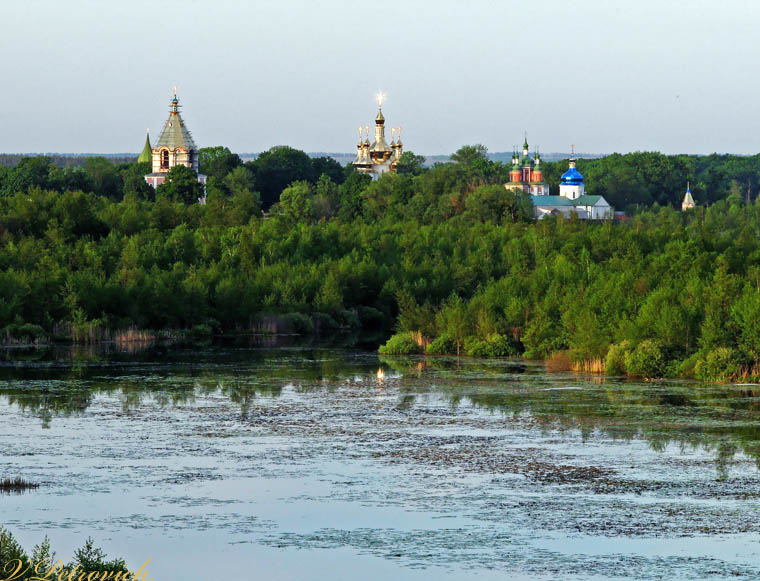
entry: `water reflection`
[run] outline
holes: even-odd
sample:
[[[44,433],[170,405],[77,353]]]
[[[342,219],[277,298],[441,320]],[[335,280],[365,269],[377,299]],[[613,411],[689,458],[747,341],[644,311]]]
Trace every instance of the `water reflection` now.
[[[201,349],[146,350],[137,354],[120,352],[58,351],[6,359],[0,367],[0,395],[7,403],[38,419],[43,427],[49,427],[56,417],[83,415],[98,395],[118,396],[124,413],[129,413],[149,401],[164,407],[190,405],[196,397],[220,394],[239,408],[238,420],[245,423],[255,412],[257,398],[279,398],[287,385],[297,394],[320,389],[332,391],[358,385],[366,389],[378,389],[377,372],[379,362],[385,370],[383,389],[397,390],[396,410],[406,413],[414,410],[419,396],[432,393],[446,398],[452,408],[465,404],[510,416],[530,416],[542,430],[577,430],[584,440],[599,432],[617,440],[646,439],[655,451],[673,444],[711,449],[719,474],[726,475],[726,465],[740,452],[751,456],[760,468],[760,390],[757,386],[717,386],[686,382],[643,383],[546,373],[541,365],[518,360],[484,361],[450,358],[405,359],[379,358],[371,353],[325,349],[292,349],[207,348]]]

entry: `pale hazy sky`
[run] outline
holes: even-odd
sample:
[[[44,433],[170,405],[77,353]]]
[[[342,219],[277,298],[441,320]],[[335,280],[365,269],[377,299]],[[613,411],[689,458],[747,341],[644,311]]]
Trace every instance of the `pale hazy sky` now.
[[[667,153],[760,152],[760,2],[746,0],[528,1],[331,1],[132,0],[125,2],[74,0],[2,0],[2,90],[0,94],[0,152],[138,152],[142,147],[146,126],[156,138],[166,118],[172,86],[177,84],[185,120],[199,146],[226,145],[237,152],[257,152],[282,143],[309,151],[352,151],[358,126],[374,122],[374,94],[381,89],[388,94],[384,110],[388,126],[402,125],[405,148],[427,154],[450,153],[463,144],[481,142],[492,151],[505,151],[522,142],[523,130],[542,151],[567,151],[572,142],[580,152],[659,150]]]

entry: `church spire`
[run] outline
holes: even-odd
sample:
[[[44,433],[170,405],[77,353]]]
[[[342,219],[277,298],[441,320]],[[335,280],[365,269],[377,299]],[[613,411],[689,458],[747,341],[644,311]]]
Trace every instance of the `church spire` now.
[[[146,141],[144,147],[137,160],[138,163],[142,163],[146,162],[150,163],[152,160],[152,150],[149,133],[149,128],[146,131]]]
[[[382,91],[376,94],[376,98],[378,105],[378,112],[375,121],[375,126],[374,141],[371,148],[371,153],[373,161],[385,162],[391,156],[391,150],[385,140],[385,130],[384,126],[385,120],[381,109],[385,99],[385,95]]]
[[[690,184],[687,180],[687,189],[685,193],[684,198],[682,202],[682,211],[689,209],[694,208],[696,204],[690,191]]]
[[[385,118],[382,110],[386,96],[381,90],[375,96],[378,109],[375,119],[373,141],[368,140],[370,127],[366,125],[364,141],[357,145],[357,157],[353,163],[358,170],[364,173],[371,173],[373,177],[377,177],[387,172],[395,172],[397,163],[400,159],[403,150],[400,127],[391,128],[390,144],[386,141],[385,126]]]
[[[568,162],[569,160],[569,168],[573,169],[576,168],[576,160],[574,152],[574,144],[571,144],[571,152]]]
[[[174,86],[173,91],[173,97],[170,104],[170,112],[174,114],[178,113],[179,105],[179,103],[177,95],[177,88],[178,87]]]

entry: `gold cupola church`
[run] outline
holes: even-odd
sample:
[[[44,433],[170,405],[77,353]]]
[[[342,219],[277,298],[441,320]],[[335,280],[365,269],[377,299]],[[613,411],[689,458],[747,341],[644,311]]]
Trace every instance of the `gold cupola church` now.
[[[173,96],[170,102],[170,113],[158,140],[151,149],[152,173],[145,176],[146,182],[154,188],[165,182],[167,174],[173,166],[182,165],[199,172],[198,149],[179,112],[180,107],[175,86]],[[198,181],[205,185],[207,176],[198,173]]]
[[[357,156],[353,163],[354,167],[360,172],[369,174],[375,179],[384,174],[395,172],[403,151],[403,145],[401,141],[401,127],[391,128],[391,141],[388,145],[385,136],[385,120],[382,110],[382,106],[386,96],[382,92],[377,94],[378,112],[375,119],[374,140],[370,144],[369,137],[369,126],[364,126],[364,138],[362,138],[362,127],[358,127],[359,137],[357,148]]]

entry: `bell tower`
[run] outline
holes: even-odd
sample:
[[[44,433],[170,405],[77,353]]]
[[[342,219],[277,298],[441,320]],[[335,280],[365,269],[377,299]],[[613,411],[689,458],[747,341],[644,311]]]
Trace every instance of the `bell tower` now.
[[[146,181],[154,188],[163,183],[172,167],[182,165],[198,172],[199,167],[197,147],[179,112],[180,106],[176,86],[170,104],[169,116],[157,141],[151,151],[152,173],[145,176]],[[198,173],[198,182],[206,184],[206,176]]]

